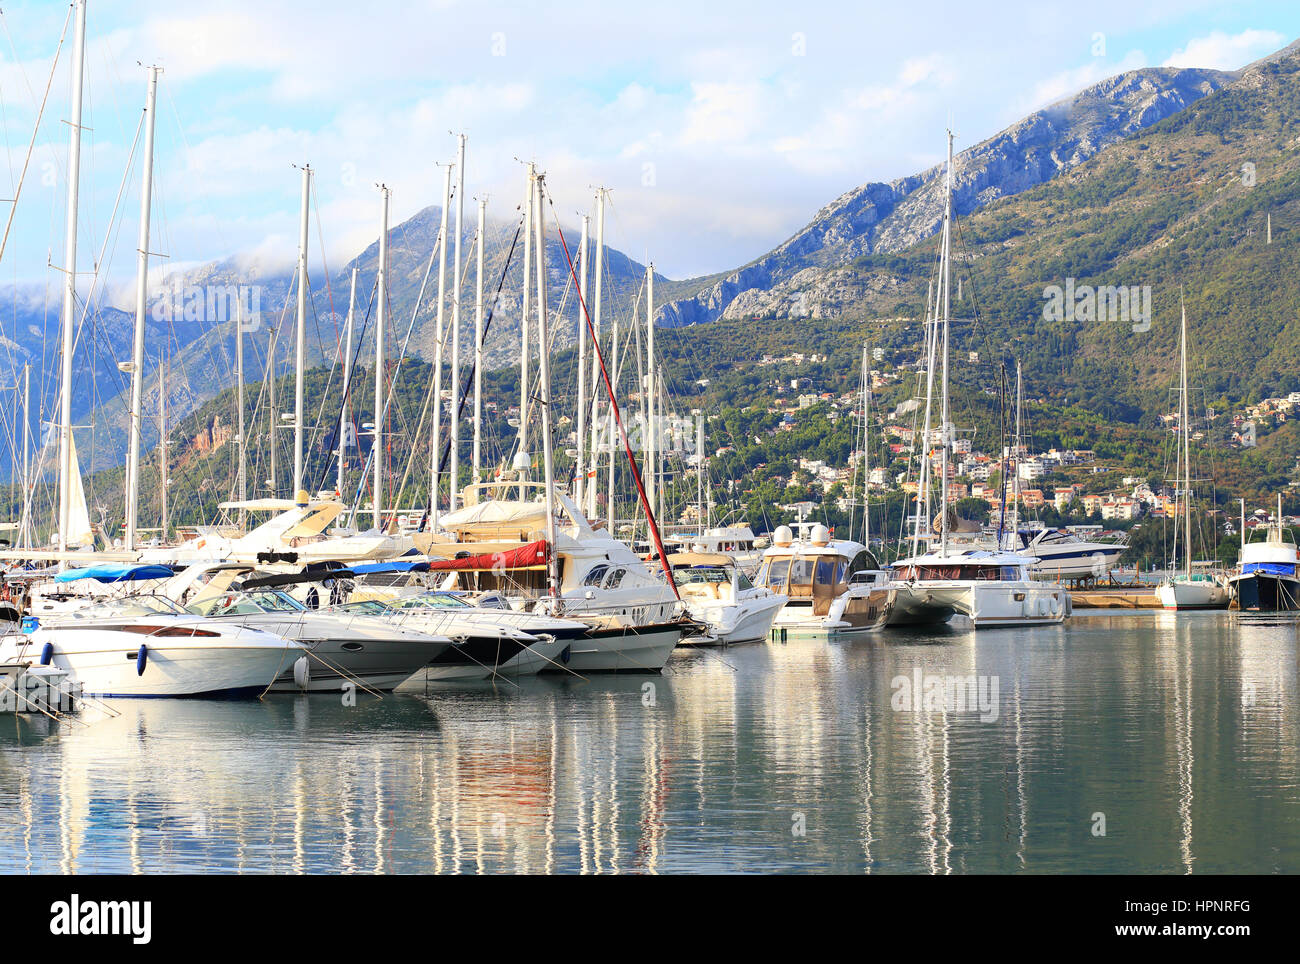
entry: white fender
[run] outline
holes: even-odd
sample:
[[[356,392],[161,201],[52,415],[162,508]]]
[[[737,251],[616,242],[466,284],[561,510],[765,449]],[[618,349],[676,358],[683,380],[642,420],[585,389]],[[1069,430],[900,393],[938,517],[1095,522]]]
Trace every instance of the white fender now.
[[[307,656],[301,656],[295,662],[293,668],[293,675],[294,681],[299,689],[305,691],[309,688],[310,682],[310,663]]]

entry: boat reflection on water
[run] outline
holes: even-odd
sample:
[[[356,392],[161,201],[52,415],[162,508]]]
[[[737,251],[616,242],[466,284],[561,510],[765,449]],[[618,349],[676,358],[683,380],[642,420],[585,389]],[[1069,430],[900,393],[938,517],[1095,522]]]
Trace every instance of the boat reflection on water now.
[[[334,695],[272,697],[260,702],[118,701],[121,716],[42,735],[30,721],[0,729],[0,831],[14,844],[0,852],[0,870],[43,872],[227,872],[398,873],[764,871],[915,872],[1223,872],[1300,870],[1300,771],[1297,762],[1296,623],[1238,621],[1227,613],[1082,615],[1066,629],[911,632],[847,641],[805,639],[675,655],[663,677],[556,678],[399,691],[381,700],[359,694],[351,707]],[[953,687],[969,685],[967,706],[952,701]]]

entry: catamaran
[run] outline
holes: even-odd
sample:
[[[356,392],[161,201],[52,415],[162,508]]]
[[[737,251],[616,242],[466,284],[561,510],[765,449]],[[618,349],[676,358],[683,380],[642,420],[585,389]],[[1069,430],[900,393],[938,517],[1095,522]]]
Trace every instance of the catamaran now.
[[[955,614],[968,618],[974,628],[1055,624],[1064,620],[1070,613],[1069,593],[1030,578],[1035,559],[1000,546],[992,549],[950,541],[959,523],[949,499],[949,453],[954,432],[949,413],[949,367],[953,135],[949,131],[939,286],[932,304],[927,304],[927,335],[925,343],[927,389],[921,466],[913,528],[913,555],[895,561],[890,568],[897,594],[889,625],[934,625],[947,623]],[[921,552],[921,541],[931,542],[931,534],[922,532],[929,518],[930,419],[936,356],[939,360],[940,382],[939,466],[940,510],[931,527],[937,529],[938,545]]]

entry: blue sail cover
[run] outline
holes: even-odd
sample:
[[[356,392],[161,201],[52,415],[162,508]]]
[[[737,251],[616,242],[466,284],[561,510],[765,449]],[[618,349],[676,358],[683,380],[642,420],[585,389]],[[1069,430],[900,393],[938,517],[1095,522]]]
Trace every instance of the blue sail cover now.
[[[1295,576],[1295,564],[1273,563],[1245,563],[1242,568],[1243,574],[1257,573],[1280,576]]]
[[[429,563],[425,561],[390,561],[384,562],[357,565],[348,567],[352,573],[360,574],[411,572],[423,572],[429,570]]]
[[[126,564],[122,563],[105,563],[87,567],[67,570],[57,575],[54,580],[60,584],[85,579],[94,579],[103,583],[109,583],[170,578],[174,574],[170,568],[160,565]]]

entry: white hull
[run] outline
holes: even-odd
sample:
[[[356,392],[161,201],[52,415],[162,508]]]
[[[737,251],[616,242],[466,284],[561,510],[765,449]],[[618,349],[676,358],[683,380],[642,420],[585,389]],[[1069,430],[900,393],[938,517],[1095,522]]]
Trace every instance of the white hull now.
[[[165,697],[258,695],[303,652],[299,646],[287,640],[243,645],[181,637],[159,638],[90,629],[63,630],[52,628],[34,634],[33,642],[38,649],[48,640],[54,643],[53,665],[67,671],[71,680],[79,684],[86,695],[109,697]],[[143,670],[138,669],[138,651],[142,642],[147,649]],[[264,634],[255,634],[265,640],[278,639]]]
[[[1199,582],[1164,582],[1157,589],[1157,599],[1165,610],[1209,609],[1223,609],[1229,604],[1229,588],[1216,580]]]
[[[577,674],[600,672],[634,672],[657,673],[661,671],[681,638],[681,627],[676,624],[656,625],[607,629],[595,628],[588,635],[569,640],[561,652],[559,660],[560,666],[550,666],[544,672],[562,672],[566,669]]]
[[[703,605],[689,600],[686,606],[688,614],[694,619],[706,624],[709,629],[709,641],[722,645],[765,640],[768,636],[777,615],[785,604],[787,597],[772,595],[742,601],[736,604]]]
[[[895,595],[892,590],[877,587],[853,586],[832,601],[827,612],[822,615],[816,614],[810,600],[789,601],[774,617],[772,629],[793,632],[843,634],[874,631],[885,627],[895,605]]]
[[[1054,555],[1048,550],[1039,555],[1032,549],[1025,552],[1034,556],[1036,562],[1031,569],[1031,574],[1034,578],[1047,581],[1061,579],[1066,580],[1104,577],[1114,567],[1125,550],[1125,546],[1105,544],[1098,544],[1091,546],[1073,546],[1068,553]]]
[[[974,580],[959,580],[951,582],[925,582],[901,585],[892,625],[917,625],[946,623],[954,614],[970,618],[974,628],[1010,627],[1060,624],[1068,617],[1070,605],[1066,590],[1033,583]]]

